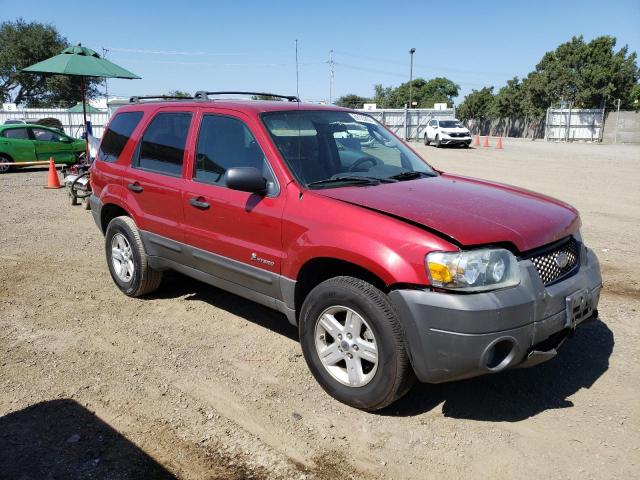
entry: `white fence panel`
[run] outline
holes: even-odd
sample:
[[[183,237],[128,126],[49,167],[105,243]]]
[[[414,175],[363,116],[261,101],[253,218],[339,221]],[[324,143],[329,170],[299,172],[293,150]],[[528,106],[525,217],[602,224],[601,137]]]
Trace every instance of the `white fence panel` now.
[[[604,113],[602,109],[554,109],[550,108],[547,112],[545,139],[552,141],[598,141],[601,139],[603,124],[603,115]]]
[[[19,119],[34,123],[38,120],[45,118],[54,118],[59,120],[62,124],[66,134],[78,138],[80,137],[83,131],[83,113],[72,113],[64,109],[32,109],[28,108],[12,111],[0,110],[0,125],[10,119]],[[101,138],[105,127],[110,117],[109,112],[103,112],[87,113],[87,120],[91,122],[93,134],[96,138]]]
[[[418,139],[422,138],[424,129],[430,120],[437,117],[444,118],[455,118],[455,109],[438,110],[434,109],[387,109],[365,110],[360,109],[359,111],[370,115],[384,125],[401,138],[408,139]]]

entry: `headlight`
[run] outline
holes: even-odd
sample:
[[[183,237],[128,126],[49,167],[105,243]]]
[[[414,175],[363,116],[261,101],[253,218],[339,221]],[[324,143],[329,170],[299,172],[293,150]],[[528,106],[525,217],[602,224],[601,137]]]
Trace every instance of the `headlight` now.
[[[427,270],[432,286],[440,288],[466,292],[475,292],[499,289],[518,285],[520,281],[518,264],[514,255],[506,249],[481,249],[476,250],[457,252],[433,252],[428,254],[426,258]]]

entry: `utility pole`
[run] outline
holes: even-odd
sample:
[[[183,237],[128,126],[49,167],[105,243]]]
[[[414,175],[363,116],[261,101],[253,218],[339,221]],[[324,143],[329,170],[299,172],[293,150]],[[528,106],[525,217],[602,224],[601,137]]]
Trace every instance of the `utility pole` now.
[[[299,73],[298,52],[298,41],[296,38],[295,43],[295,52],[296,72],[296,95],[299,99],[300,98],[299,93]]]
[[[614,137],[614,143],[617,143],[617,139],[619,120],[619,116],[621,101],[621,99],[617,99],[617,106],[616,121]]]
[[[416,50],[415,48],[411,48],[409,51],[410,57],[410,66],[409,87],[409,104],[408,108],[411,109],[413,105],[412,100],[412,80],[413,60],[413,56]]]
[[[329,104],[332,104],[333,87],[334,75],[334,67],[333,54],[333,50],[329,50],[329,55]]]

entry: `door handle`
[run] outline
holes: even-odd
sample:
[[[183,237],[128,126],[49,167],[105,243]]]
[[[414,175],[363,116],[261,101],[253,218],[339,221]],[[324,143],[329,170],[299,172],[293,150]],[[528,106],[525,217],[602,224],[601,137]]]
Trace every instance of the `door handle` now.
[[[199,200],[203,197],[198,197],[196,198],[191,198],[189,201],[190,204],[196,208],[204,210],[210,208],[210,204],[206,202]]]
[[[142,186],[137,182],[133,182],[135,183],[129,183],[128,185],[128,189],[134,192],[139,193],[143,191],[144,190]]]

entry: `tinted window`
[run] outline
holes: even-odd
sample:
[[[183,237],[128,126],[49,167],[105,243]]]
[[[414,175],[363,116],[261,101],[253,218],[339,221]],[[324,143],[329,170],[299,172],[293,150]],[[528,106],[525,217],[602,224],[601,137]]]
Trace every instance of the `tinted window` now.
[[[271,185],[272,189],[274,185],[274,179],[265,157],[254,137],[246,125],[239,120],[224,116],[208,115],[203,117],[200,128],[198,139],[194,177],[199,180],[218,184],[222,183],[224,174],[227,169],[234,167],[254,167],[261,171],[263,175]]]
[[[100,159],[107,162],[116,162],[131,135],[143,116],[143,112],[126,112],[117,114],[110,123],[108,129],[104,134],[100,145],[99,154]]]
[[[459,128],[463,126],[458,121],[454,120],[443,120],[441,121],[440,122],[440,126],[444,128]]]
[[[56,142],[60,141],[61,135],[48,130],[43,129],[33,128],[32,131],[35,137],[35,140],[42,141],[47,141]]]
[[[29,137],[28,132],[26,128],[15,128],[11,129],[8,129],[3,131],[3,136],[7,138],[22,139],[29,139]]]
[[[138,160],[138,167],[166,174],[180,176],[182,172],[184,149],[191,119],[191,113],[160,113],[154,118],[142,138]]]

